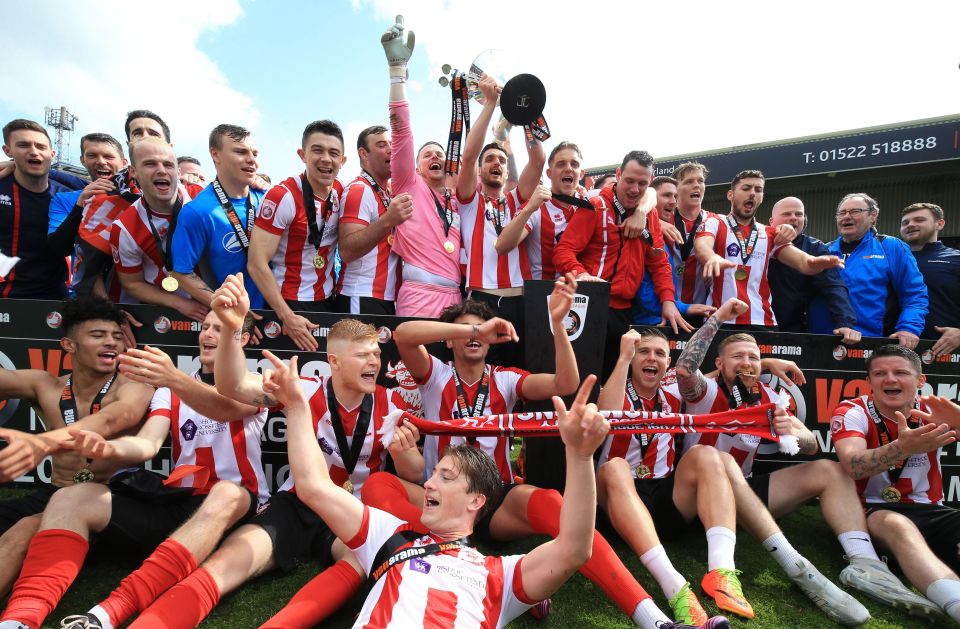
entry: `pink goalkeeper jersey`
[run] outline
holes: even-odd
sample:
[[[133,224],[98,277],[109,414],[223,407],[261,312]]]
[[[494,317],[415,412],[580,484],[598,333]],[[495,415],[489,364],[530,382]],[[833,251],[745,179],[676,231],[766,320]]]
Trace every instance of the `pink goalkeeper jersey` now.
[[[446,200],[443,195],[435,195],[425,181],[416,171],[416,158],[410,122],[409,104],[405,101],[390,103],[390,121],[392,138],[391,183],[394,195],[409,192],[413,201],[413,216],[397,227],[393,249],[406,265],[411,265],[459,285],[461,278],[460,257],[461,241],[459,205],[477,202],[477,193],[470,199],[462,201],[457,199],[455,191],[451,191],[450,200],[453,218],[449,231],[445,231],[443,222],[438,214],[436,200],[444,205]],[[452,244],[452,251],[445,250],[444,245],[448,242]]]

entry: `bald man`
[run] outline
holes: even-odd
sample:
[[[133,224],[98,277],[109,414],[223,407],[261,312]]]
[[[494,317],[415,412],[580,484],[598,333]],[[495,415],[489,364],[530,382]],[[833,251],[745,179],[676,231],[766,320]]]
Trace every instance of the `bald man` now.
[[[805,275],[783,264],[775,259],[771,259],[768,274],[772,297],[772,307],[781,331],[794,332],[809,332],[839,335],[845,344],[851,345],[860,341],[861,335],[856,329],[856,317],[849,300],[848,290],[836,269],[829,269],[815,275]],[[821,241],[803,233],[806,225],[806,217],[802,201],[795,197],[785,197],[773,206],[770,224],[775,227],[787,223],[796,230],[797,235],[792,244],[811,256],[829,255],[826,245]],[[815,297],[824,301],[829,309],[830,321],[822,321],[808,315],[808,307]]]

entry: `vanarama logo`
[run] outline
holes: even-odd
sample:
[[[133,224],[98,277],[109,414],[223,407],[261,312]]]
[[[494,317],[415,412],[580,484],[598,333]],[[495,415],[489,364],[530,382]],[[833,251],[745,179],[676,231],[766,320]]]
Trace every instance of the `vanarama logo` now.
[[[10,323],[10,317],[9,313],[0,313],[0,323]]]
[[[843,345],[838,345],[834,347],[832,354],[834,358],[839,361],[845,358],[858,359],[862,358],[863,359],[869,358],[872,354],[873,350],[853,348],[848,348]]]
[[[55,329],[59,328],[62,323],[62,315],[57,311],[53,311],[47,314],[46,323],[50,328]]]
[[[782,355],[799,356],[803,355],[801,346],[784,345],[760,344],[759,348],[762,354]]]
[[[268,321],[264,326],[264,333],[267,337],[272,339],[276,338],[280,335],[282,330],[281,326],[278,322],[274,321]]]
[[[833,357],[838,361],[844,359],[847,355],[847,347],[841,344],[834,347],[832,353]]]
[[[392,338],[392,331],[387,326],[382,326],[377,329],[378,335],[378,341],[380,344],[389,342]]]

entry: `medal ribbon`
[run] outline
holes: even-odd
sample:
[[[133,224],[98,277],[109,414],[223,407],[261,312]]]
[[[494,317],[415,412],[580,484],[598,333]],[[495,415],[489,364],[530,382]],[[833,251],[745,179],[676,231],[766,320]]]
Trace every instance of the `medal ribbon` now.
[[[622,224],[626,217],[627,210],[624,208],[616,194],[616,183],[613,190],[613,200],[616,211],[618,225]],[[655,247],[652,235],[645,226],[640,236],[643,241],[656,252],[659,250],[662,254],[662,251]]]
[[[332,188],[327,198],[323,203],[323,208],[321,216],[322,221],[318,226],[317,222],[318,218],[317,214],[316,203],[312,187],[305,174],[301,174],[302,194],[302,201],[307,220],[309,231],[309,241],[317,250],[318,255],[327,220],[332,215],[333,197],[333,192]]]
[[[463,73],[454,71],[450,84],[452,99],[452,115],[444,170],[446,174],[456,174],[460,171],[461,153],[461,147],[464,135],[469,132],[470,124],[469,95],[466,77]]]
[[[563,203],[579,208],[594,210],[594,206],[587,200],[579,197],[558,193],[553,193],[552,198]]]
[[[437,212],[444,226],[445,235],[449,237],[449,233],[453,220],[453,211],[451,205],[450,191],[448,189],[444,189],[444,203],[442,206],[436,193],[431,190],[431,194],[435,202]]]
[[[728,388],[722,376],[717,377],[718,386],[724,394],[728,402],[728,406],[732,410],[739,408],[745,404],[749,406],[757,404],[761,398],[759,391],[755,393],[748,390],[738,375],[734,380],[734,385],[732,390]]]
[[[59,403],[62,416],[65,424],[68,426],[79,420],[76,400],[72,388],[72,372],[67,378]],[[89,414],[95,414],[100,410],[102,401],[112,385],[116,377],[116,372],[114,372],[101,388],[94,398],[89,409]]]
[[[399,548],[424,536],[414,531],[407,530],[397,532],[387,540],[378,552],[372,565],[377,567],[371,570],[369,577],[374,583],[392,567],[399,566],[412,559],[418,559],[469,546],[469,541],[466,537],[451,541],[443,542],[436,542],[422,546],[408,546],[402,549]]]
[[[523,127],[525,138],[528,143],[535,141],[543,142],[550,138],[551,134],[547,123],[542,113],[535,121]]]
[[[245,254],[249,247],[249,234],[252,229],[254,221],[254,209],[252,200],[252,196],[248,193],[246,200],[247,218],[246,229],[242,224],[237,213],[230,200],[225,193],[217,177],[211,184],[217,198],[229,221]]]
[[[739,255],[743,265],[747,265],[758,237],[759,233],[755,219],[750,223],[751,231],[748,240],[744,238],[740,226],[729,214],[726,218],[727,223],[737,240],[739,245],[740,251]]]
[[[501,235],[504,225],[507,221],[507,201],[505,196],[500,196],[496,203],[496,209],[493,215],[493,220],[494,226],[497,236]],[[485,196],[484,201],[485,205],[492,205],[493,201]]]
[[[361,170],[360,175],[370,186],[378,197],[384,212],[391,201],[391,196],[382,188],[379,185],[373,177],[366,170]]]
[[[881,447],[890,443],[893,439],[889,429],[885,422],[878,412],[872,399],[868,399],[866,402],[867,411],[871,418],[877,429],[879,442]],[[891,486],[896,484],[903,472],[906,463],[913,455],[893,465],[887,470],[890,480]],[[915,400],[914,409],[920,409],[919,400]]]
[[[146,209],[148,223],[156,246],[161,258],[162,266],[166,272],[165,275],[169,275],[172,270],[172,249],[170,246],[170,242],[175,229],[178,215],[183,203],[179,192],[169,218],[166,238],[162,241],[158,231],[152,220],[153,213],[147,204],[145,199],[142,199],[144,208]]]
[[[627,381],[626,391],[634,411],[646,411],[644,402],[640,397],[635,388],[631,379]],[[654,401],[653,413],[662,413],[665,400],[662,391],[658,388],[656,397]],[[641,448],[641,457],[649,441],[649,435],[645,433],[637,433],[633,436],[640,442]]]
[[[469,408],[466,401],[466,395],[460,378],[456,370],[455,366],[451,363],[457,394],[457,412],[461,418],[478,417],[482,416],[485,405],[489,392],[490,366],[484,365],[484,371],[478,386],[473,408]],[[468,441],[472,444],[476,443],[474,437],[468,437]]]
[[[674,223],[683,238],[680,248],[681,258],[681,262],[685,261],[689,258],[692,251],[695,239],[695,234],[703,219],[703,211],[699,213],[689,233],[686,232],[683,218],[677,208],[674,212]]]
[[[327,404],[331,421],[341,458],[348,475],[352,475],[363,446],[372,415],[373,396],[369,394],[364,396],[350,443],[348,444],[333,387],[332,378],[327,378]]]

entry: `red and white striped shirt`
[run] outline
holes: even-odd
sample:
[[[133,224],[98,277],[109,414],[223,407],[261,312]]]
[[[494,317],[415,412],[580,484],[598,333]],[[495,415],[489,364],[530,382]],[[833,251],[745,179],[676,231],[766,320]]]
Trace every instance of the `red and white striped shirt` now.
[[[301,175],[290,177],[269,190],[260,205],[255,222],[255,226],[281,238],[271,263],[275,278],[280,288],[282,298],[286,300],[311,302],[324,300],[334,293],[334,254],[336,249],[339,217],[339,196],[342,191],[342,185],[335,181],[332,192],[332,203],[327,204],[326,200],[314,196],[317,229],[322,229],[319,249],[309,242],[310,231],[304,206]],[[316,256],[323,257],[323,268],[316,268],[313,261]]]
[[[456,385],[452,365],[431,356],[431,365],[426,375],[418,381],[423,405],[423,418],[433,421],[446,420],[459,416]],[[519,369],[485,365],[485,370],[489,370],[489,389],[481,415],[503,414],[512,412],[515,405],[522,397],[522,385],[529,372]],[[478,437],[473,444],[488,454],[496,463],[505,484],[515,482],[510,459],[511,438],[507,437]],[[458,445],[469,442],[466,437],[426,435],[423,451],[425,462],[425,478],[429,478],[446,447]],[[480,382],[462,384],[468,408],[472,410]]]
[[[758,449],[761,445],[761,436],[741,434],[697,433],[684,434],[683,447],[684,453],[697,444],[712,446],[719,450],[730,454],[740,466],[744,476],[749,477],[752,473],[752,466]],[[730,405],[726,396],[720,388],[716,379],[706,377],[706,387],[701,397],[695,401],[687,401],[685,412],[689,414],[705,414],[722,412],[730,410]],[[778,403],[781,396],[765,384],[760,383],[760,397],[759,404]]]
[[[332,481],[340,487],[349,479],[353,486],[354,495],[359,498],[361,489],[366,479],[374,472],[382,470],[387,452],[381,442],[384,417],[397,408],[390,390],[378,385],[373,395],[372,413],[362,447],[352,474],[348,474],[339,450],[329,410],[326,394],[328,377],[314,378],[301,377],[301,385],[308,400],[317,437]],[[338,410],[345,434],[352,444],[353,434],[361,406],[348,410],[338,403]],[[291,474],[279,490],[295,492],[294,480]]]
[[[558,275],[553,262],[554,249],[566,228],[569,220],[573,215],[575,208],[560,203],[553,199],[548,199],[537,211],[532,214],[526,224],[525,228],[529,233],[523,244],[526,249],[530,270],[530,279],[545,280],[555,280]]]
[[[636,478],[650,479],[667,478],[674,472],[677,459],[675,435],[667,433],[658,433],[647,435],[614,435],[607,438],[602,448],[597,466],[598,470],[611,459],[618,457],[625,459],[632,470],[636,471],[642,466],[650,472]],[[661,403],[661,413],[679,413],[682,401],[677,385],[673,384],[662,385],[656,393]],[[657,399],[640,398],[642,408],[635,408],[628,394],[625,393],[622,410],[641,410],[651,412],[655,410]]]
[[[269,489],[261,461],[261,442],[268,412],[263,409],[238,421],[223,422],[208,418],[193,409],[166,388],[160,388],[155,392],[150,405],[149,418],[159,416],[169,419],[172,438],[172,456],[175,470],[183,465],[200,466],[208,470],[208,475],[196,472],[174,481],[172,485],[178,487],[195,487],[198,494],[206,494],[219,479],[238,483],[256,496],[262,505],[269,497]]]
[[[888,470],[856,481],[858,492],[863,503],[886,503],[881,494],[884,489],[892,485],[901,493],[900,503],[942,504],[944,496],[942,474],[940,463],[940,448],[928,452],[912,455],[904,462],[900,477],[893,483]],[[865,395],[854,399],[844,401],[834,410],[831,422],[831,430],[834,442],[853,437],[866,439],[868,450],[881,447],[879,428],[869,414],[867,402],[872,396]],[[878,416],[889,431],[890,442],[898,437],[898,422],[881,415],[877,412]],[[919,410],[929,413],[931,409],[922,403]],[[927,423],[920,419],[921,424]]]
[[[709,286],[703,275],[703,267],[698,262],[695,251],[695,247],[691,246],[689,256],[683,261],[680,244],[664,243],[670,248],[675,271],[682,261],[684,268],[680,280],[681,294],[679,299],[689,304],[706,304],[709,296]],[[681,217],[684,227],[684,234],[689,235],[692,240],[697,235],[691,234],[697,219],[691,220]],[[702,217],[701,223],[712,217],[722,220],[717,214],[701,209],[700,213]]]
[[[125,209],[129,207],[136,198],[134,194],[130,193],[126,195],[113,195],[101,194],[90,197],[86,202],[83,212],[83,218],[78,231],[78,236],[104,253],[111,254],[111,226]],[[178,183],[178,193],[184,204],[188,203],[202,191],[203,187],[196,184],[188,184]]]
[[[395,300],[399,282],[399,258],[393,251],[390,242],[392,238],[388,236],[380,240],[377,245],[363,256],[343,265],[341,273],[341,294],[352,297],[371,297],[383,300]],[[364,177],[359,176],[348,185],[344,194],[341,198],[340,224],[355,224],[366,226],[378,220],[388,210],[383,201],[390,197],[381,198]]]
[[[373,585],[353,626],[357,629],[406,629],[411,627],[471,629],[500,629],[534,605],[523,589],[521,570],[523,555],[497,557],[485,556],[473,548],[464,546],[395,564]],[[377,567],[373,565],[377,554],[385,542],[398,531],[411,529],[409,524],[381,510],[365,506],[360,530],[354,538],[346,542],[368,574]],[[427,535],[397,549],[422,546],[445,541],[431,535]]]
[[[153,213],[145,206],[142,197],[127,207],[113,223],[110,232],[110,243],[115,267],[118,272],[127,274],[142,273],[145,282],[161,287],[162,281],[167,275],[163,265],[163,255],[157,246],[156,240],[150,226],[151,220],[163,246],[169,246],[168,235],[170,215]],[[137,303],[125,293],[121,295],[120,303]],[[175,294],[184,298],[190,297],[184,290],[178,289]]]
[[[498,235],[496,225],[505,226],[517,215],[523,206],[515,187],[503,197],[503,208],[499,207],[498,199],[490,199],[478,192],[479,202],[475,204],[467,204],[460,207],[462,240],[467,262],[466,285],[468,289],[477,290],[522,287],[524,280],[530,278],[530,270],[525,247],[517,247],[503,255],[498,255],[495,246]]]
[[[698,238],[710,235],[715,236],[714,253],[737,264],[737,268],[725,269],[721,275],[713,280],[710,286],[710,295],[713,306],[718,308],[729,299],[734,297],[748,304],[748,309],[736,318],[735,324],[749,325],[776,326],[776,320],[771,304],[771,293],[768,281],[768,266],[771,258],[776,258],[784,246],[774,244],[776,228],[753,222],[758,229],[756,242],[745,266],[741,256],[741,245],[734,231],[730,227],[730,220],[739,227],[745,242],[749,243],[751,235],[749,226],[740,226],[731,218],[713,215],[703,221],[697,233]],[[735,276],[738,269],[746,269],[747,277],[741,280]]]

